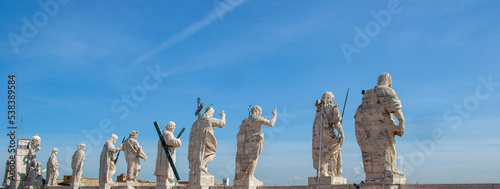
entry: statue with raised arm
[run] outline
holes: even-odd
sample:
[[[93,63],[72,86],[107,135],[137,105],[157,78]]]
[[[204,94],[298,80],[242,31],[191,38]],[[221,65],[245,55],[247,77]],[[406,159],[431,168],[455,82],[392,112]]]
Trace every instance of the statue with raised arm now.
[[[127,182],[136,183],[137,181],[136,179],[140,171],[141,167],[140,162],[140,158],[144,159],[146,162],[147,158],[147,157],[136,139],[137,139],[139,132],[137,131],[134,131],[130,132],[129,138],[126,139],[122,145],[122,149],[120,150],[124,151],[124,156],[126,160],[127,164]]]
[[[341,151],[345,136],[341,125],[342,117],[340,113],[338,104],[333,104],[335,97],[332,92],[328,91],[322,95],[321,100],[316,100],[315,107],[316,105],[316,113],[313,125],[312,146],[312,152],[313,166],[317,171],[317,177],[310,177],[316,185],[317,183],[317,179],[320,178],[320,183],[339,184],[346,184],[346,179],[342,175],[342,160]],[[311,181],[309,185],[314,185]],[[326,180],[328,181],[321,181]]]
[[[171,186],[175,185],[175,179],[174,175],[173,170],[169,162],[166,154],[160,139],[159,138],[157,148],[157,152],[156,165],[154,174],[157,178],[157,186]],[[176,157],[176,148],[181,146],[181,140],[175,137],[173,133],[177,125],[171,120],[166,126],[166,130],[162,131],[162,133],[165,143],[168,147],[172,158],[175,163]]]
[[[395,136],[402,136],[404,132],[405,122],[401,108],[401,103],[392,87],[392,77],[387,73],[383,73],[379,76],[377,84],[374,88],[367,91],[363,96],[361,105],[359,106],[355,115],[355,131],[357,141],[362,153],[363,164],[366,177],[366,183],[406,184],[406,178],[396,167],[396,161]],[[398,125],[393,118],[393,114],[398,120]]]
[[[276,121],[277,117],[276,109],[272,110],[273,117],[269,120],[261,116],[262,110],[260,106],[256,105],[251,108],[251,113],[248,117],[243,120],[240,126],[240,129],[237,135],[237,149],[235,169],[235,174],[234,185],[241,186],[247,186],[251,188],[255,188],[264,184],[254,177],[254,173],[264,142],[264,135],[261,131],[261,124],[269,127],[273,127]]]
[[[49,186],[57,186],[57,181],[56,181],[59,174],[58,167],[59,169],[59,166],[57,156],[58,150],[57,148],[53,148],[52,153],[48,160],[47,164],[46,181],[46,185]]]
[[[189,140],[188,155],[190,174],[190,186],[202,186],[202,188],[207,188],[209,186],[214,184],[214,177],[208,173],[207,164],[211,162],[214,159],[217,146],[217,142],[214,135],[214,131],[213,127],[217,127],[222,128],[226,123],[224,110],[220,115],[221,119],[213,118],[214,110],[212,107],[208,107],[203,115],[192,124]]]
[[[118,136],[114,134],[111,134],[110,138],[107,140],[103,147],[100,157],[99,179],[99,182],[100,188],[106,188],[108,189],[117,184],[112,179],[116,171],[115,159],[116,159],[114,154],[120,151],[122,146],[121,146],[117,148],[113,145],[117,142]]]
[[[86,160],[84,150],[86,149],[86,145],[84,144],[80,144],[78,148],[73,155],[71,164],[73,172],[72,171],[72,176],[70,185],[74,187],[72,188],[78,188],[79,186],[83,186],[83,183],[81,183],[81,176],[83,172],[83,164]]]

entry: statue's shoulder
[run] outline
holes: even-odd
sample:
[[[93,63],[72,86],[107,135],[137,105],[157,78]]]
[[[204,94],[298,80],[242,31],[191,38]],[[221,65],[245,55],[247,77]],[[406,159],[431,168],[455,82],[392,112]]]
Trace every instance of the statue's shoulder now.
[[[171,131],[165,130],[164,129],[163,134],[165,136],[169,136],[167,137],[173,138],[173,133]]]
[[[251,118],[250,116],[248,117],[247,117],[244,119],[243,119],[241,124],[243,125],[247,123]]]
[[[375,86],[374,91],[375,89],[376,94],[379,96],[384,96],[397,97],[396,92],[391,87],[381,86]]]
[[[361,103],[360,107],[363,107],[367,105],[376,103],[377,101],[377,95],[375,91],[375,88],[374,88],[366,91],[363,95],[362,100],[362,105]]]

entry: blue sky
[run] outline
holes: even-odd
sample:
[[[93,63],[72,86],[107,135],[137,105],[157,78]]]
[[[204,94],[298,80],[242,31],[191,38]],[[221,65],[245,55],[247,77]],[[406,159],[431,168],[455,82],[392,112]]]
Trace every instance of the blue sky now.
[[[228,125],[214,130],[219,143],[215,160],[209,164],[209,170],[219,183],[225,177],[233,179],[236,138],[240,123],[248,114],[248,105],[261,105],[264,116],[271,116],[271,108],[278,108],[278,120],[274,128],[264,128],[265,143],[255,174],[266,185],[307,185],[307,177],[315,176],[311,156],[311,138],[315,109],[314,102],[326,91],[332,91],[337,99],[333,102],[343,106],[346,90],[351,88],[343,123],[346,138],[343,150],[343,171],[350,184],[364,179],[360,151],[355,138],[353,117],[362,97],[361,91],[374,87],[379,73],[388,72],[393,76],[393,86],[402,102],[406,123],[405,136],[397,139],[398,165],[407,175],[408,183],[477,183],[500,182],[500,148],[498,107],[500,103],[500,27],[498,23],[500,3],[496,1],[409,1],[405,0],[363,1],[259,1],[255,0],[197,1],[58,1],[47,8],[43,4],[57,1],[0,1],[0,65],[3,84],[0,90],[6,105],[8,74],[16,73],[16,113],[19,126],[16,137],[29,138],[37,133],[42,139],[42,149],[38,154],[38,160],[45,164],[53,147],[59,148],[60,175],[70,174],[70,159],[78,143],[87,143],[87,161],[84,166],[84,176],[98,177],[99,154],[106,139],[113,132],[121,138],[133,130],[139,131],[139,141],[148,156],[138,179],[154,180],[157,135],[152,123],[157,120],[163,128],[170,120],[177,123],[176,133],[185,126],[188,132],[195,119],[196,98],[200,97],[205,104],[212,104],[217,113],[225,109]],[[180,137],[184,144],[178,149],[177,164],[182,180],[188,180],[188,164],[187,159],[188,133]],[[0,108],[2,120],[0,152],[8,152],[7,107]],[[117,165],[117,175],[126,171],[126,163],[121,157]],[[356,52],[343,54],[342,44],[349,44]],[[1,153],[0,162],[5,162],[9,154]],[[6,164],[0,163],[0,170],[4,170]],[[99,126],[110,122],[110,127]]]

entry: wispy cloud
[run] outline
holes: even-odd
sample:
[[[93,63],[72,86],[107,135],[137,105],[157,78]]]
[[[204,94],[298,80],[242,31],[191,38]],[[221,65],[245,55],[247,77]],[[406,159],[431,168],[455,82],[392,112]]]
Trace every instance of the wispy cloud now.
[[[287,178],[287,180],[296,181],[301,181],[306,179],[295,175],[294,176]]]
[[[214,5],[216,6],[200,20],[192,24],[180,32],[170,37],[154,49],[148,52],[143,54],[138,57],[133,61],[132,66],[134,66],[144,61],[175,44],[181,42],[200,30],[209,25],[218,19],[221,18],[228,13],[233,11],[237,7],[244,3],[246,0],[232,1],[228,1],[220,2]]]

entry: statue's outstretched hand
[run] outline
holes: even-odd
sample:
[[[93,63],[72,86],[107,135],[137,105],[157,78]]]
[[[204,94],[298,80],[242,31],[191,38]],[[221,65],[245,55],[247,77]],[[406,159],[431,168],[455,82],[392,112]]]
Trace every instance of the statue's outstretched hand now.
[[[222,119],[223,118],[226,116],[224,112],[224,111],[223,109],[220,115]]]
[[[275,116],[277,116],[276,107],[272,110],[272,115]]]

